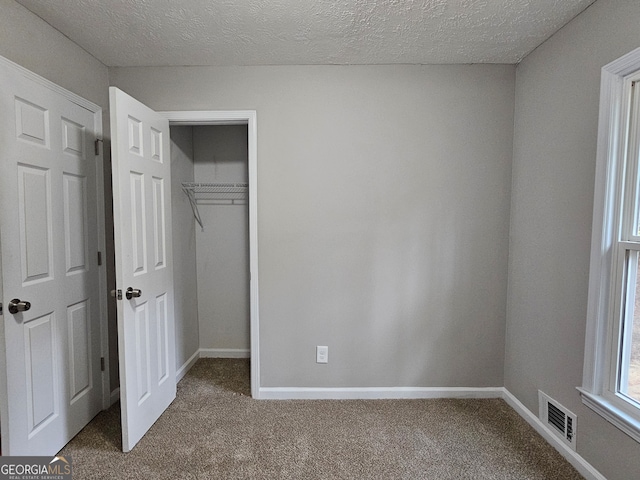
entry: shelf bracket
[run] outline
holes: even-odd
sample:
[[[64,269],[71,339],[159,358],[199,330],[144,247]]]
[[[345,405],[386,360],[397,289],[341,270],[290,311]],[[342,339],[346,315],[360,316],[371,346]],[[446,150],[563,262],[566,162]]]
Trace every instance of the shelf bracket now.
[[[183,185],[182,188],[188,197],[193,214],[196,221],[200,226],[202,232],[204,232],[204,228],[200,214],[198,209],[198,205],[195,196],[195,191],[191,188],[187,186]]]

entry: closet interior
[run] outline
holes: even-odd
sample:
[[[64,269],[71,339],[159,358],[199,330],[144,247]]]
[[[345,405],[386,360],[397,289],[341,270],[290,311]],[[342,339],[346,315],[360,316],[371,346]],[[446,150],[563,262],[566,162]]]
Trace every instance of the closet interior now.
[[[190,126],[171,126],[172,223],[173,235],[176,346],[176,368],[181,368],[198,349],[201,357],[221,357],[248,358],[250,353],[249,228],[248,195],[248,125],[194,125]]]

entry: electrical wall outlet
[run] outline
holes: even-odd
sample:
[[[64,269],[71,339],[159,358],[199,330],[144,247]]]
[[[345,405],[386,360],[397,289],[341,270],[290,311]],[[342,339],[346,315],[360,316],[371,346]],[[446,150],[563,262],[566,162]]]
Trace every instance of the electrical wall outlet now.
[[[316,349],[316,362],[321,364],[324,363],[324,364],[328,363],[328,346],[317,346]]]

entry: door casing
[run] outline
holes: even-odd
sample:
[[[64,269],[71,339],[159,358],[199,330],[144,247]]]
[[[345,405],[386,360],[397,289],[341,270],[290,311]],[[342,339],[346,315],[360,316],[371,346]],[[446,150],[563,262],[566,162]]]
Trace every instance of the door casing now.
[[[258,261],[257,176],[257,114],[255,110],[228,110],[224,111],[159,111],[158,113],[168,119],[171,126],[235,125],[248,125],[248,161],[249,225],[250,307],[250,331],[251,393],[253,398],[260,399],[260,366],[259,343],[259,302]]]

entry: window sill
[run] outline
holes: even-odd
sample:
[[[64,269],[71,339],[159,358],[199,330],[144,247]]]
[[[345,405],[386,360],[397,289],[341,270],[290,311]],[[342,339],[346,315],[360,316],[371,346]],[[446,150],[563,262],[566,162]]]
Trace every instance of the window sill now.
[[[640,443],[640,421],[622,410],[606,399],[602,396],[593,394],[579,387],[577,388],[581,395],[583,403],[588,407],[603,417],[628,435],[636,441]]]

